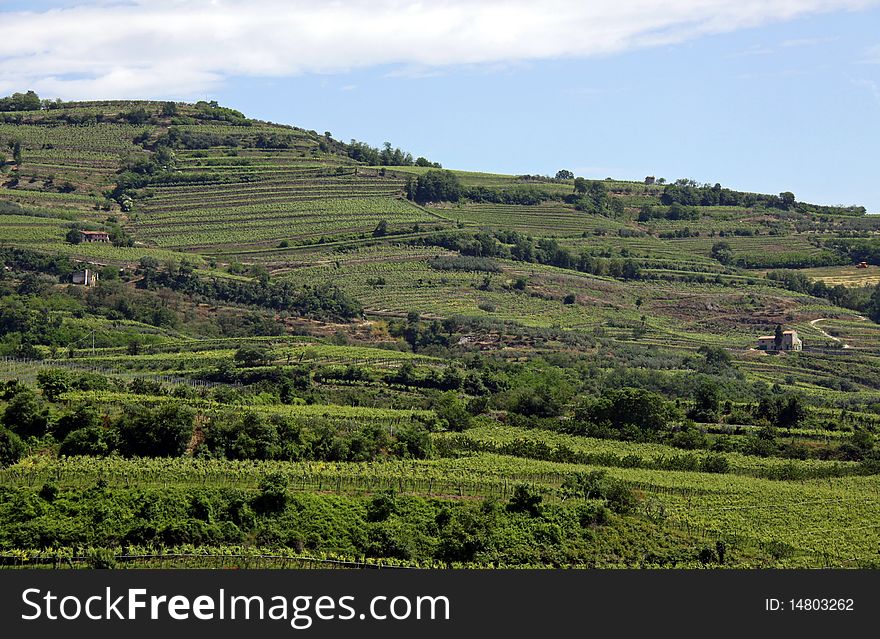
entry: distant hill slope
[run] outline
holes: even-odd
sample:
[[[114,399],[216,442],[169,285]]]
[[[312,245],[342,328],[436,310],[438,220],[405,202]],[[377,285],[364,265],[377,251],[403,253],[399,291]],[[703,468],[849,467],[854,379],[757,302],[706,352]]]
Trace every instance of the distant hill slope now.
[[[464,316],[515,321],[526,325],[606,332],[618,338],[687,346],[714,342],[744,347],[780,322],[797,327],[815,344],[835,344],[808,322],[820,316],[854,317],[867,312],[880,258],[880,221],[859,207],[830,207],[797,202],[793,194],[760,195],[682,180],[668,184],[542,176],[440,171],[439,166],[389,146],[379,149],[290,126],[258,121],[213,102],[108,101],[76,103],[42,103],[40,109],[0,112],[0,148],[7,152],[0,181],[0,202],[6,202],[1,242],[67,255],[80,260],[135,268],[143,258],[190,263],[215,276],[253,278],[269,272],[276,281],[303,284],[319,281],[341,286],[376,313],[404,314],[411,310],[435,317]],[[847,278],[838,292],[768,270],[843,267],[866,259],[872,267]],[[113,243],[69,243],[67,234],[72,227],[110,231]],[[430,257],[441,254],[498,260],[491,269],[461,261],[439,267]],[[854,344],[871,347],[876,340],[863,337]]]

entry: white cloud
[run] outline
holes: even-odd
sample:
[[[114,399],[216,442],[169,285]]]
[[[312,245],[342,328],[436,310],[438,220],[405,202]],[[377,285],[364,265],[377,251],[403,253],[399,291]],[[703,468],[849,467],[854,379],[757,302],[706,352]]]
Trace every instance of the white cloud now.
[[[286,76],[304,73],[333,73],[360,67],[391,64],[426,71],[461,65],[501,65],[550,58],[608,55],[636,48],[678,43],[702,35],[726,32],[815,13],[859,9],[878,4],[880,0],[670,0],[548,0],[541,2],[518,0],[439,0],[423,1],[401,0],[259,0],[241,3],[224,0],[136,0],[125,3],[93,2],[49,11],[0,13],[0,93],[28,88],[65,98],[133,97],[190,97],[202,95],[231,76]]]

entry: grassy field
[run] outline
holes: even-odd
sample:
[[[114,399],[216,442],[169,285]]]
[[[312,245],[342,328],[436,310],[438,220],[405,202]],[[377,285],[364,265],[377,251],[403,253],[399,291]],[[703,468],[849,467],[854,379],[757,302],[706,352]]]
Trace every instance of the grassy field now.
[[[872,265],[867,268],[860,268],[856,266],[850,266],[828,267],[802,270],[804,274],[813,279],[822,281],[831,286],[841,285],[849,287],[856,287],[871,286],[880,283],[880,267]]]

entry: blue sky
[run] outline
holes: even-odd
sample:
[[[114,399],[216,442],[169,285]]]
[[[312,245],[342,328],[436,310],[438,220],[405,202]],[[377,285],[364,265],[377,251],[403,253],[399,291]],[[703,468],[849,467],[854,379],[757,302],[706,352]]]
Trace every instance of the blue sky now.
[[[510,173],[553,173],[563,167],[590,178],[687,177],[760,193],[792,190],[799,199],[830,204],[862,204],[880,214],[880,181],[876,172],[880,133],[880,6],[874,2],[779,1],[789,8],[778,15],[749,0],[716,3],[676,0],[671,12],[660,14],[644,0],[600,2],[581,16],[570,2],[571,16],[554,22],[516,2],[494,3],[499,12],[510,7],[520,10],[473,17],[466,2],[437,0],[444,13],[399,18],[410,3],[394,0],[363,4],[353,1],[336,3],[333,15],[305,0],[283,30],[273,31],[275,19],[240,30],[235,3],[214,3],[229,14],[199,32],[164,28],[163,16],[150,13],[159,4],[186,23],[184,3],[71,3],[34,3],[0,2],[0,41],[8,41],[3,24],[48,31],[51,45],[0,44],[0,94],[33,87],[46,97],[215,99],[255,117],[333,133],[339,139],[357,138],[378,146],[385,140],[453,168]],[[153,30],[125,34],[125,41],[86,37],[126,18],[140,17],[139,28],[154,22]],[[544,7],[555,12],[567,9],[561,0]],[[384,16],[380,27],[360,23]],[[267,1],[266,12],[287,8]]]

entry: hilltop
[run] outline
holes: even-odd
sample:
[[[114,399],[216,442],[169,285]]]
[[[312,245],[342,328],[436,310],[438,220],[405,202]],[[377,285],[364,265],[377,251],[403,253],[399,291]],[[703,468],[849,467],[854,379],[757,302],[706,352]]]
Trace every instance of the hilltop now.
[[[871,565],[871,527],[880,515],[870,493],[879,464],[874,439],[880,420],[880,220],[863,209],[800,202],[793,193],[758,194],[683,179],[631,181],[576,176],[563,168],[551,176],[462,172],[387,144],[382,147],[252,118],[211,101],[192,104],[155,101],[53,102],[18,93],[0,102],[0,353],[0,419],[0,474],[23,496],[55,481],[75,509],[98,498],[84,489],[103,477],[115,478],[131,529],[100,528],[78,519],[78,531],[62,539],[50,504],[40,528],[48,546],[162,546],[234,544],[293,553],[309,550],[377,560],[516,565]],[[154,491],[162,473],[182,500],[204,501],[147,532],[133,490]],[[796,330],[805,350],[769,353],[757,349],[757,337]],[[316,532],[286,505],[267,507],[267,495],[286,495],[295,488],[298,508],[328,524]],[[12,522],[0,531],[0,550],[30,544]],[[71,275],[86,268],[98,274],[97,286],[74,285]],[[195,477],[211,477],[203,494],[191,492]],[[242,489],[237,507],[222,487]],[[742,508],[734,516],[718,510],[730,502]],[[0,520],[27,524],[11,511]]]

